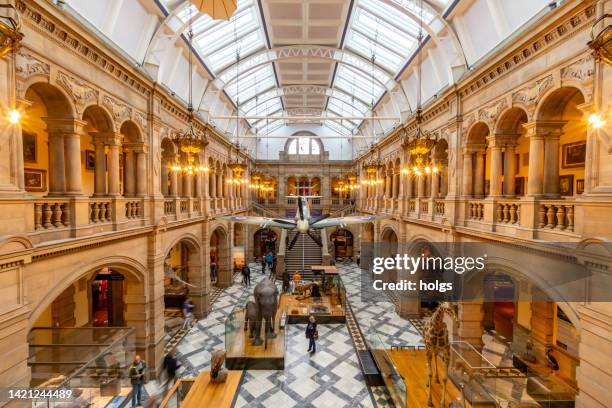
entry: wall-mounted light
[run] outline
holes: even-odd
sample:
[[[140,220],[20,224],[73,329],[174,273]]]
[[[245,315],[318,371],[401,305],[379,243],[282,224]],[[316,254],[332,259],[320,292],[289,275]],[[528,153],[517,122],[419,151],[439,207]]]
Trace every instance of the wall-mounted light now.
[[[21,114],[17,109],[13,109],[9,111],[8,116],[8,122],[15,125],[19,123],[21,119]]]
[[[612,65],[612,25],[606,25],[595,37],[594,32],[595,26],[607,18],[612,18],[612,14],[604,14],[596,20],[593,24],[591,32],[591,40],[587,44],[594,52],[595,57],[608,65]]]
[[[589,116],[588,121],[588,122],[593,128],[598,129],[599,129],[605,125],[605,120],[598,114],[593,113]]]

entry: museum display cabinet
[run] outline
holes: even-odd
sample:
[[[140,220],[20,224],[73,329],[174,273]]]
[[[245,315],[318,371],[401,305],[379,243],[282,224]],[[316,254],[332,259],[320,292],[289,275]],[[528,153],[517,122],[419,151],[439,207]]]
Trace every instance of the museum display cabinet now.
[[[42,327],[32,329],[29,335],[29,353],[28,364],[31,370],[31,387],[72,390],[74,399],[95,406],[103,406],[116,396],[126,396],[132,388],[127,373],[135,353],[135,328],[111,327],[53,328]]]
[[[312,282],[300,281],[291,283],[289,293],[282,293],[279,304],[287,310],[288,323],[307,323],[309,316],[314,315],[319,323],[345,323],[346,319],[346,288],[337,274],[332,276],[326,276],[322,279],[316,279]],[[314,285],[316,285],[319,292],[320,296],[312,296]]]
[[[369,328],[367,336],[367,341],[375,361],[380,371],[383,381],[386,386],[388,391],[396,406],[402,407],[406,407],[408,391],[405,379],[389,354],[389,350],[374,328]]]

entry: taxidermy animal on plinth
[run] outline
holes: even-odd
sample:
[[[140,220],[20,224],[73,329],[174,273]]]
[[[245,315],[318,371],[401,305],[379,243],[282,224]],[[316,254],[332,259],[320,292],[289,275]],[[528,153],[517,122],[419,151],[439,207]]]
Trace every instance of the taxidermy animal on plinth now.
[[[262,322],[265,322],[264,329],[265,348],[267,348],[267,339],[276,337],[274,330],[274,321],[278,304],[278,298],[279,292],[275,283],[268,279],[265,279],[254,287],[254,294],[257,311],[257,315],[255,329],[255,337],[251,344],[255,346],[262,344],[262,340],[260,335],[261,331]]]
[[[249,300],[245,307],[245,315],[244,332],[249,328],[249,338],[253,338],[255,333],[258,316],[257,318],[257,304],[253,301]]]
[[[432,375],[433,373],[432,364],[435,369],[435,382],[439,383],[437,359],[439,354],[445,367],[442,373],[442,393],[440,407],[445,407],[446,381],[448,377],[448,369],[450,358],[450,345],[447,327],[444,321],[444,315],[449,314],[454,322],[456,319],[456,315],[451,305],[447,302],[443,302],[438,306],[429,319],[424,322],[423,335],[425,343],[428,381],[428,390],[427,407],[433,407],[432,396]]]
[[[226,355],[225,351],[221,350],[215,350],[211,355],[211,383],[221,383],[226,381],[228,374],[228,370],[224,368],[224,366]]]

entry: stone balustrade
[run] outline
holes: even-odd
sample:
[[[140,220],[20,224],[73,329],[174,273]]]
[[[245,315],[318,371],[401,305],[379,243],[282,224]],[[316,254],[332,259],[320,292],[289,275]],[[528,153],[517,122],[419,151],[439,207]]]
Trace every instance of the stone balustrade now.
[[[94,224],[99,223],[104,223],[112,221],[112,200],[92,200],[89,204],[89,222]]]
[[[472,220],[482,221],[484,217],[484,203],[477,201],[471,201],[473,202],[468,202],[468,217],[471,221]]]
[[[44,230],[68,227],[71,221],[71,210],[69,200],[51,200],[45,199],[34,203],[34,230]]]
[[[519,225],[520,223],[520,202],[496,202],[496,222],[500,224]]]
[[[193,202],[193,211],[196,212],[201,212],[201,201],[199,199],[195,199]]]
[[[175,215],[176,213],[176,203],[174,199],[166,199],[164,202],[164,214],[167,215]]]
[[[550,229],[573,232],[574,230],[574,204],[572,203],[561,201],[552,201],[550,202],[541,202],[539,206],[539,223],[538,227],[542,229],[543,228]]]
[[[125,204],[125,217],[128,219],[135,219],[142,218],[143,214],[143,210],[141,201],[126,201]]]
[[[408,200],[408,211],[411,212],[415,212],[416,210],[416,200],[412,199]]]
[[[434,215],[439,216],[443,216],[445,213],[445,202],[442,200],[435,200],[434,203]]]
[[[189,211],[189,200],[187,199],[182,199],[179,204],[180,206],[180,213],[183,214],[188,213]]]
[[[423,214],[428,214],[429,212],[429,202],[427,199],[424,199],[420,200],[420,212]]]

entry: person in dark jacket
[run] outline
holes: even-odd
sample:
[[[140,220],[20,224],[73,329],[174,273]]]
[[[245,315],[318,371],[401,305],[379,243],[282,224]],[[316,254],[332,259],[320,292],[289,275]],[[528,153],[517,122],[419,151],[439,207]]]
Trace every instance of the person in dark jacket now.
[[[176,374],[177,370],[180,366],[176,358],[176,351],[177,350],[173,349],[165,356],[162,367],[165,375],[164,390],[165,395],[168,389],[168,388],[172,386],[176,378]]]
[[[306,331],[306,336],[309,340],[309,345],[308,352],[312,353],[316,353],[316,344],[315,342],[318,336],[317,325],[315,317],[311,314],[309,318],[309,323],[307,324]]]
[[[243,282],[246,286],[250,286],[251,280],[251,274],[250,267],[246,264],[245,264],[242,269],[243,278]]]
[[[129,368],[129,375],[132,386],[132,407],[136,407],[138,405],[142,405],[142,391],[145,381],[145,374],[147,366],[145,361],[141,359],[140,355],[136,355],[132,364]]]

